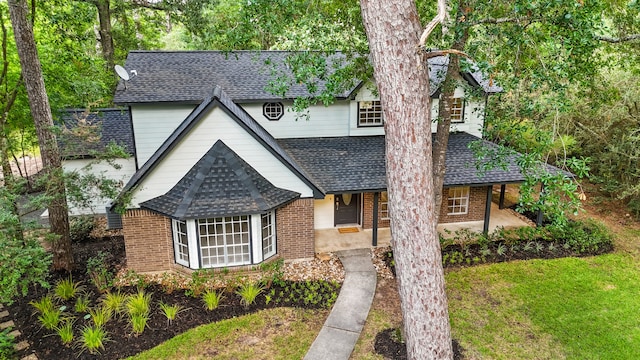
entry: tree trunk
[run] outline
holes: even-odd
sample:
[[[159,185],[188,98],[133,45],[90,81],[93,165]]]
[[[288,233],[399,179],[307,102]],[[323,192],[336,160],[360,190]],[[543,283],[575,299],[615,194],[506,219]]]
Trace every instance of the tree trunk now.
[[[113,41],[111,23],[110,0],[95,0],[91,1],[96,7],[98,12],[100,41],[103,57],[106,63],[108,71],[111,71],[114,67],[115,63],[114,54],[114,45]]]
[[[430,125],[430,104],[427,59],[418,47],[420,35],[422,31],[415,3],[409,0],[387,2],[371,0],[361,0],[362,17],[369,42],[375,77],[379,91],[385,119],[387,177],[393,245],[408,355],[410,359],[449,359],[453,357],[448,313],[440,246],[436,231],[433,191]]]
[[[27,20],[27,5],[26,0],[9,0],[8,4],[24,81],[34,122],[42,156],[44,172],[47,177],[47,184],[46,193],[50,200],[49,207],[49,219],[52,231],[56,238],[52,240],[53,262],[54,269],[71,271],[73,264],[73,259],[69,234],[69,225],[65,191],[60,156],[55,136],[52,131],[54,125],[35,43],[32,26]]]

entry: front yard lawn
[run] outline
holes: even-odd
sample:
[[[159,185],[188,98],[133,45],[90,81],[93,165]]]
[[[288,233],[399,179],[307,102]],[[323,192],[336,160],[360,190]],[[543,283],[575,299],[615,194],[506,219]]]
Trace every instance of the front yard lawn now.
[[[453,336],[458,339],[470,358],[509,359],[640,359],[640,277],[636,260],[630,255],[617,253],[587,258],[566,258],[562,259],[521,261],[457,269],[449,272],[446,276]]]

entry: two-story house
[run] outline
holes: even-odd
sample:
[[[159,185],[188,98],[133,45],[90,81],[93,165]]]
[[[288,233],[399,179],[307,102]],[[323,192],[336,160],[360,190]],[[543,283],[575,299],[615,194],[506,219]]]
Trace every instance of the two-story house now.
[[[114,101],[124,108],[102,110],[103,115],[93,118],[103,122],[101,138],[126,144],[131,155],[118,170],[96,169],[126,184],[118,201],[127,200],[127,209],[121,218],[129,268],[144,272],[186,268],[193,269],[255,265],[277,256],[288,260],[314,257],[314,239],[316,231],[344,226],[373,230],[374,242],[379,228],[389,228],[385,168],[384,121],[380,103],[371,82],[363,81],[339,96],[331,106],[312,105],[304,119],[290,109],[294,98],[309,95],[304,86],[294,84],[285,97],[274,96],[265,89],[273,77],[273,66],[282,68],[287,51],[240,51],[228,53],[213,51],[132,51],[124,66],[138,74],[118,85]],[[514,163],[505,171],[497,168],[479,176],[474,165],[476,160],[468,145],[481,138],[486,97],[499,90],[478,72],[461,74],[466,83],[456,89],[445,179],[444,199],[440,214],[440,223],[487,222],[493,184],[519,183],[524,179]],[[434,120],[437,116],[439,86],[446,71],[447,57],[437,57],[429,61]],[[64,162],[67,169],[79,168],[88,160],[78,156]],[[96,201],[93,211],[103,211],[109,204]],[[74,213],[87,213],[89,209],[77,208]]]

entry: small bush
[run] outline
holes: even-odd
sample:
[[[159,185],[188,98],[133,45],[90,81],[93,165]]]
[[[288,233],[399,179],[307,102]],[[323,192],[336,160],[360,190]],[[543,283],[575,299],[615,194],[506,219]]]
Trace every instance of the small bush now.
[[[55,329],[63,344],[63,345],[67,346],[71,344],[74,338],[73,327],[73,321],[69,319],[66,319],[62,324]]]
[[[181,306],[177,304],[173,305],[165,304],[167,303],[160,302],[159,306],[161,310],[167,319],[168,323],[168,325],[172,325],[171,324],[176,317],[178,313],[182,311],[182,307]]]
[[[82,296],[77,297],[74,307],[75,312],[78,313],[84,313],[88,311],[90,301],[86,296],[82,295]]]
[[[111,318],[112,314],[111,310],[105,306],[104,306],[93,309],[89,309],[89,314],[95,326],[100,327],[107,323]]]
[[[36,310],[42,314],[42,313],[46,311],[53,310],[55,307],[54,302],[52,296],[48,294],[41,298],[40,300],[36,301],[31,301],[30,303]]]
[[[82,288],[79,282],[74,283],[71,277],[67,278],[69,279],[64,279],[59,281],[55,286],[54,291],[57,298],[66,301],[71,299],[75,297],[79,293]]]
[[[613,245],[613,236],[609,230],[602,224],[589,219],[582,221],[570,221],[562,226],[549,226],[548,229],[551,235],[558,240],[562,240],[567,247],[578,254],[594,254],[610,250]]]
[[[147,323],[149,319],[149,315],[147,314],[135,314],[130,317],[130,323],[132,327],[133,332],[137,335],[142,334],[147,325]]]
[[[217,292],[212,290],[208,290],[202,295],[202,299],[205,305],[205,308],[210,311],[214,310],[218,307],[220,302],[223,297],[223,292]]]
[[[250,282],[245,282],[247,283],[242,284],[236,292],[236,294],[240,295],[241,299],[241,303],[242,303],[246,306],[252,305],[255,301],[258,295],[262,292],[264,288],[258,284]]]
[[[9,334],[13,329],[10,327],[0,331],[0,359],[13,359],[15,356],[15,349],[14,347],[15,339]]]
[[[132,317],[138,315],[148,315],[150,311],[151,294],[145,294],[144,291],[140,291],[133,295],[128,295],[126,303],[127,313]]]
[[[121,315],[125,312],[125,305],[127,301],[127,296],[119,292],[107,292],[102,299],[102,303],[104,307],[114,314]]]
[[[91,354],[99,354],[99,351],[104,349],[104,343],[108,341],[107,332],[101,327],[96,326],[92,327],[91,326],[87,326],[82,329],[79,340],[78,344],[81,348],[83,353],[86,349]]]
[[[43,327],[48,330],[53,330],[57,328],[59,324],[62,319],[62,310],[59,308],[55,308],[53,309],[48,309],[42,312],[38,317],[38,319]]]
[[[91,237],[90,235],[95,227],[95,221],[93,217],[84,215],[86,216],[77,216],[69,218],[70,233],[70,237],[72,242],[78,242],[85,241]]]

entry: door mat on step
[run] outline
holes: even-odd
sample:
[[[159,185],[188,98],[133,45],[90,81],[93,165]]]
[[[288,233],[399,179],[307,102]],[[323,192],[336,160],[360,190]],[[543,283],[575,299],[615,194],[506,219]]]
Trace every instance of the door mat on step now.
[[[359,229],[356,227],[346,227],[344,228],[338,228],[339,233],[354,233],[359,232]]]

